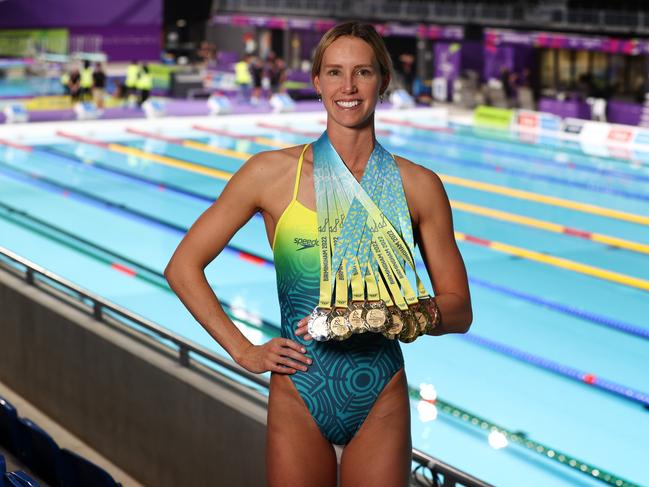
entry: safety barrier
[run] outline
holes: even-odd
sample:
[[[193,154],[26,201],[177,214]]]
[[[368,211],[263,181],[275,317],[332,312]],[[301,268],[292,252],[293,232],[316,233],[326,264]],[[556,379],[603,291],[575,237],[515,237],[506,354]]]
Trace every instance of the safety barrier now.
[[[168,344],[175,349],[176,359],[182,367],[189,368],[192,364],[192,360],[199,359],[202,364],[209,363],[218,375],[220,369],[235,374],[246,382],[267,389],[270,381],[265,377],[247,371],[231,360],[220,356],[205,348],[163,328],[157,324],[99,296],[36,264],[7,249],[0,246],[0,268],[19,277],[29,284],[47,293],[61,297],[61,293],[72,298],[75,308],[83,310],[98,321],[110,326],[115,325],[114,318],[131,323],[134,332],[147,337],[153,335],[159,339],[161,344]],[[458,484],[468,487],[490,487],[490,485],[423,452],[413,449],[412,454],[413,462],[418,463],[412,472],[411,486],[432,486],[441,485],[452,487]],[[237,316],[238,321],[246,321]]]

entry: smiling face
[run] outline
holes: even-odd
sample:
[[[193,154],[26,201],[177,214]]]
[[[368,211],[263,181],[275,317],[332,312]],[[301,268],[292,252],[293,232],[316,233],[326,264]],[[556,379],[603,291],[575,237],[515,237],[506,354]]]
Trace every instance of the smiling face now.
[[[357,37],[343,36],[338,38],[329,45],[324,52],[319,73],[313,79],[316,90],[320,95],[329,117],[329,121],[345,127],[353,128],[365,126],[373,121],[373,114],[379,95],[383,93],[389,81],[388,76],[382,76],[379,64],[372,48],[368,43]]]

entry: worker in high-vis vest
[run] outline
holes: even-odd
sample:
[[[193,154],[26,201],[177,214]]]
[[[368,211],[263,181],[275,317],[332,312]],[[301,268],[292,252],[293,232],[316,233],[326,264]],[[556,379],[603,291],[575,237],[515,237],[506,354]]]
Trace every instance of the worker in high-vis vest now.
[[[64,95],[69,96],[71,92],[70,89],[70,75],[68,71],[64,71],[61,75],[59,79],[59,80],[64,92]]]
[[[149,73],[148,65],[144,64],[143,63],[136,85],[139,94],[138,105],[142,105],[149,97],[153,86],[153,81],[152,77]]]
[[[127,68],[124,84],[124,93],[123,95],[126,99],[129,106],[135,107],[137,100],[137,83],[138,79],[141,69],[136,61],[132,61]]]
[[[238,100],[246,103],[249,102],[252,84],[252,78],[250,70],[250,63],[251,55],[245,55],[241,60],[234,65],[235,73],[235,83],[238,88]]]
[[[136,86],[137,82],[140,72],[140,67],[136,61],[131,61],[130,65],[127,68],[125,80],[125,84],[126,90],[128,95],[135,94],[137,90]]]
[[[93,85],[93,72],[89,61],[85,60],[83,64],[83,67],[80,73],[80,89],[81,87],[80,95],[82,100],[85,101],[90,99]]]

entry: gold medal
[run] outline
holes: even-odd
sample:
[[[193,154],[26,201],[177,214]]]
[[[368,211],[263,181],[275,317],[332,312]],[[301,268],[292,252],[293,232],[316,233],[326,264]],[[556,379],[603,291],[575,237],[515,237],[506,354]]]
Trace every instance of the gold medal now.
[[[428,314],[428,322],[425,330],[424,331],[425,334],[430,334],[432,330],[436,328],[440,320],[440,316],[439,309],[435,300],[435,299],[428,296],[424,297],[420,297],[419,300],[420,308],[424,309]]]
[[[425,334],[426,330],[430,325],[431,321],[431,318],[426,307],[423,303],[419,302],[414,305],[413,314],[419,328],[418,335],[422,335]]]
[[[337,340],[343,340],[351,336],[352,330],[347,317],[348,309],[346,308],[334,308],[334,310],[329,314],[327,322],[330,331],[333,338]]]
[[[348,320],[352,330],[352,333],[363,333],[370,330],[363,318],[364,307],[365,303],[360,301],[354,301],[350,303],[348,308],[349,312],[348,316]]]
[[[397,306],[393,306],[388,307],[389,315],[388,325],[383,333],[383,335],[390,339],[395,339],[401,332],[404,326],[403,316],[401,311]]]
[[[377,301],[366,301],[363,316],[364,321],[372,332],[382,332],[385,328],[387,321],[387,308],[384,301],[381,300]]]
[[[331,333],[328,324],[328,317],[332,309],[316,307],[310,316],[307,325],[308,332],[315,341],[325,341],[331,339]]]
[[[410,309],[401,311],[404,319],[404,327],[402,331],[399,335],[399,340],[405,343],[410,343],[418,337],[419,333],[419,328],[416,319]]]

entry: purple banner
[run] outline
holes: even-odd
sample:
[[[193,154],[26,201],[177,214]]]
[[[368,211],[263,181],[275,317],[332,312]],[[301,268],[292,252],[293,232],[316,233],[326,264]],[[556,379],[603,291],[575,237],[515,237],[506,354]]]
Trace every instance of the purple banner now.
[[[458,76],[460,71],[461,53],[461,47],[460,43],[437,42],[435,45],[435,54],[434,58],[435,66],[435,77],[443,77],[450,81],[455,80]]]
[[[259,27],[283,29],[310,30],[318,32],[324,32],[338,23],[330,19],[314,19],[292,18],[250,15],[218,15],[211,17],[211,23],[215,25],[232,25],[244,27]],[[420,24],[402,24],[394,22],[389,22],[382,24],[373,24],[378,33],[384,36],[393,36],[416,37],[434,39],[460,40],[464,38],[464,29],[460,26],[443,26]]]
[[[84,27],[74,27],[70,29],[70,51],[105,52],[109,61],[126,61],[135,60],[140,61],[159,60],[161,49],[161,29],[160,25],[136,26],[122,26]]]
[[[160,26],[162,22],[162,0],[112,0],[104,2],[97,1],[77,0],[5,0],[0,2],[0,28],[25,28],[91,26],[130,25],[155,25]]]
[[[515,71],[514,58],[514,46],[496,46],[486,45],[484,51],[484,72],[483,70],[484,79],[488,80],[493,78],[500,79],[502,71],[505,69],[510,72]]]
[[[523,45],[534,47],[576,49],[633,55],[642,54],[649,54],[649,41],[634,39],[621,39],[605,37],[584,36],[560,33],[546,32],[521,32],[498,29],[486,29],[485,34],[486,44],[496,46],[503,44],[516,45]]]
[[[622,101],[618,100],[611,100],[608,102],[607,113],[607,120],[609,123],[613,123],[633,125],[639,125],[642,118],[643,108],[643,104]]]
[[[542,97],[539,101],[538,111],[554,114],[563,118],[570,118],[591,119],[591,108],[587,103],[579,100],[567,100],[561,101],[551,98]]]
[[[446,79],[447,83],[447,99],[452,99],[452,92],[453,82],[459,75],[461,67],[461,54],[462,48],[460,43],[436,42],[434,49],[435,77],[442,77]]]

